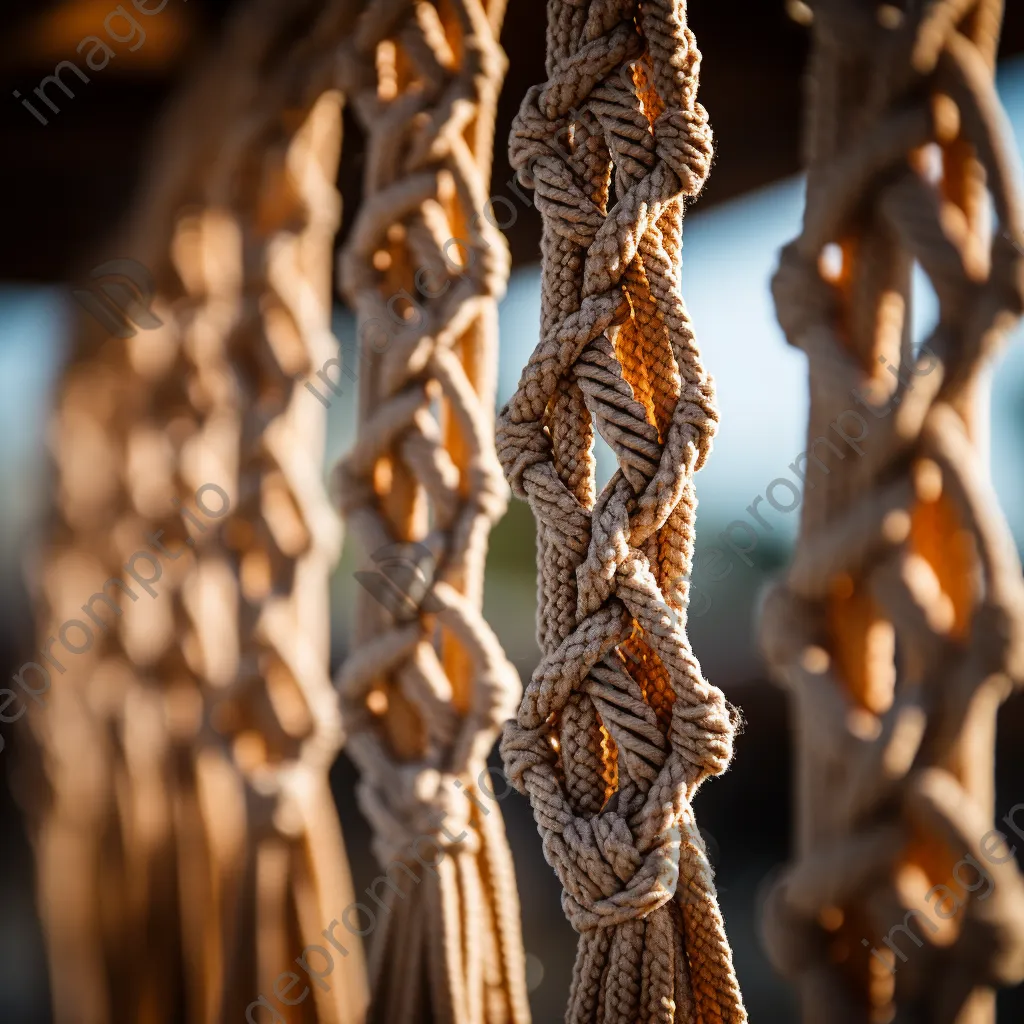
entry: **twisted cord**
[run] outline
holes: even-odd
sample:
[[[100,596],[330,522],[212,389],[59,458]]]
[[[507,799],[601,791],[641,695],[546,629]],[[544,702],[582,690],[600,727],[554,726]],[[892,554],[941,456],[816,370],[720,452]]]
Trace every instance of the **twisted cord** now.
[[[703,369],[680,288],[682,199],[699,194],[713,153],[706,112],[695,99],[700,57],[681,2],[609,0],[573,4],[549,3],[547,82],[528,91],[513,129],[509,151],[523,182],[534,186],[543,225],[542,332],[515,394],[498,418],[498,455],[515,495],[528,500],[537,520],[539,583],[538,633],[544,656],[501,743],[509,780],[531,799],[545,854],[563,885],[563,909],[580,936],[567,1022],[746,1021],[702,839],[690,803],[702,780],[725,770],[731,757],[735,717],[720,691],[705,681],[685,635],[685,588],[677,585],[691,564],[696,501],[691,478],[709,453],[717,421],[712,380]],[[595,428],[615,453],[619,468],[597,495],[593,451]]]
[[[169,113],[156,154],[149,188],[120,244],[152,273],[159,329],[117,342],[86,326],[61,386],[54,425],[59,496],[44,574],[44,614],[52,625],[81,616],[80,601],[157,537],[162,574],[150,597],[109,592],[124,612],[96,606],[110,623],[87,654],[76,656],[52,688],[52,705],[35,720],[51,796],[36,824],[41,902],[49,940],[57,1021],[78,1024],[177,1019],[176,996],[183,983],[190,1021],[241,1020],[261,989],[272,996],[275,977],[353,895],[326,774],[340,744],[340,723],[327,668],[327,573],[340,537],[319,477],[325,421],[300,382],[336,350],[329,331],[331,247],[340,212],[334,181],[340,145],[340,98],[317,68],[345,37],[354,4],[296,5],[264,0],[232,21],[225,45]],[[367,1004],[359,947],[335,969],[332,992],[314,991],[306,1010],[309,1020],[357,1024]],[[229,511],[207,490],[212,518],[196,507],[195,493],[209,483],[228,496]],[[187,526],[178,502],[199,522]]]
[[[834,0],[816,5],[811,65],[807,206],[802,235],[784,249],[774,283],[777,310],[788,340],[808,355],[811,389],[809,444],[842,415],[850,433],[869,434],[854,459],[841,452],[806,492],[801,534],[790,572],[765,600],[761,638],[776,675],[793,690],[799,724],[801,811],[798,858],[775,886],[766,909],[765,940],[777,968],[800,985],[805,1021],[840,1024],[888,1019],[987,1024],[995,1020],[994,988],[1024,979],[1024,883],[1011,858],[996,864],[982,839],[992,830],[994,723],[999,702],[1024,679],[1024,585],[1017,553],[989,482],[983,432],[990,360],[1024,307],[1024,262],[1012,242],[1024,229],[1019,177],[994,85],[994,59],[1002,8],[998,0],[939,0],[882,18],[858,3]],[[939,322],[919,353],[912,349],[908,313],[911,261],[920,263],[939,297]],[[964,870],[972,861],[993,883],[983,895]],[[831,269],[820,256],[832,244],[839,244],[843,266]],[[989,239],[986,205],[989,197],[1003,232]]]
[[[358,431],[353,449],[337,468],[338,495],[348,524],[369,555],[390,547],[420,585],[405,595],[408,615],[364,599],[358,611],[353,647],[339,678],[348,753],[360,769],[359,801],[374,830],[374,854],[396,883],[386,892],[387,905],[377,922],[371,954],[371,1020],[394,1024],[429,1020],[454,1024],[524,1024],[529,1019],[518,905],[511,860],[497,806],[478,798],[486,757],[521,691],[519,679],[480,612],[488,532],[505,508],[506,496],[492,441],[496,345],[496,299],[503,293],[508,270],[507,249],[486,211],[495,103],[506,63],[497,41],[504,4],[465,0],[441,3],[369,3],[357,29],[345,67],[371,69],[351,95],[368,140],[364,201],[341,260],[342,285],[359,318],[362,339]],[[435,872],[425,871],[415,852],[433,847],[440,862]]]

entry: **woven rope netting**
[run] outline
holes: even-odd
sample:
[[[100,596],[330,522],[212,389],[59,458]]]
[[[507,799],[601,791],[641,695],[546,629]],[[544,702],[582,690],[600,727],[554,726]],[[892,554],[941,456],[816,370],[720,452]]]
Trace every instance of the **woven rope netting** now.
[[[894,1020],[983,1024],[994,1020],[994,988],[1024,979],[1024,885],[1012,859],[984,840],[992,828],[994,727],[998,704],[1024,677],[1024,586],[1017,554],[987,477],[986,425],[991,358],[1024,308],[1024,261],[1011,239],[1022,239],[1024,216],[1016,161],[994,86],[993,69],[1002,9],[999,0],[951,0],[912,5],[905,11],[843,0],[816,3],[809,89],[807,206],[801,236],[784,249],[773,289],[786,338],[809,356],[811,396],[808,448],[820,469],[809,464],[800,539],[788,575],[765,600],[762,642],[777,675],[793,689],[798,724],[800,812],[797,859],[773,890],[766,911],[766,941],[776,966],[799,985],[804,1021],[831,1024]],[[938,298],[938,320],[923,349],[915,352],[909,332],[912,263],[924,270]],[[820,444],[834,423],[857,447]],[[991,891],[980,893],[982,871],[991,879]],[[991,231],[990,209],[1003,233]]]
[[[526,1022],[529,1018],[514,873],[498,806],[477,793],[495,793],[484,772],[488,753],[521,691],[518,677],[481,614],[484,564],[490,527],[505,508],[505,489],[493,449],[492,431],[496,364],[496,300],[504,289],[508,266],[506,245],[485,214],[495,105],[505,65],[497,40],[504,3],[457,0],[434,3],[370,3],[352,41],[353,92],[352,103],[368,137],[363,202],[342,258],[342,285],[360,320],[359,420],[355,445],[336,470],[340,502],[352,531],[403,590],[401,607],[386,607],[364,595],[358,608],[351,652],[339,675],[347,751],[360,768],[359,801],[373,828],[375,853],[388,878],[370,949],[371,1020],[383,1022]]]
[[[300,382],[335,352],[329,328],[332,241],[341,211],[334,183],[340,148],[340,94],[331,89],[335,58],[356,14],[354,3],[292,4],[266,0],[248,7],[230,26],[225,46],[173,110],[158,148],[153,179],[118,255],[136,258],[153,276],[159,327],[119,341],[84,325],[59,391],[53,434],[59,496],[43,571],[44,634],[57,635],[59,623],[86,617],[81,606],[110,577],[124,578],[136,596],[108,586],[111,603],[93,603],[100,622],[90,650],[67,658],[34,722],[49,792],[41,810],[33,799],[41,908],[51,956],[56,1022],[106,1024],[111,1021],[236,1020],[354,895],[326,775],[342,737],[328,666],[327,574],[341,538],[320,479],[325,415]],[[317,989],[301,1011],[304,1021],[363,1021],[367,995],[358,946],[333,972],[331,992]],[[155,564],[137,562],[144,577],[162,573],[148,597],[122,568],[137,551],[150,551]]]
[[[731,757],[735,717],[720,691],[705,681],[685,635],[686,580],[692,559],[696,502],[692,476],[708,456],[717,421],[712,380],[703,368],[680,288],[683,199],[698,194],[712,161],[711,133],[696,94],[700,57],[681,2],[609,0],[573,3],[550,0],[547,39],[547,83],[528,92],[513,129],[510,154],[524,184],[534,187],[543,222],[541,337],[514,396],[498,417],[498,453],[515,494],[528,500],[537,520],[539,583],[538,633],[544,657],[501,744],[509,780],[531,799],[546,858],[564,886],[563,908],[580,937],[567,1022],[743,1021],[744,1013],[703,842],[690,803],[702,780],[725,770]],[[617,456],[618,469],[599,494],[595,490],[594,428]]]

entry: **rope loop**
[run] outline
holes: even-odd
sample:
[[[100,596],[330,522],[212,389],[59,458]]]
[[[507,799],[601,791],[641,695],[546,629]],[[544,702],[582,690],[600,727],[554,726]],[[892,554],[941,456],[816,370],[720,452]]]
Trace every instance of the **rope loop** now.
[[[713,155],[712,134],[705,109],[699,104],[692,110],[670,110],[659,116],[655,122],[654,131],[657,153],[674,172],[682,184],[682,193],[690,197],[696,197],[701,190],[709,172]]]

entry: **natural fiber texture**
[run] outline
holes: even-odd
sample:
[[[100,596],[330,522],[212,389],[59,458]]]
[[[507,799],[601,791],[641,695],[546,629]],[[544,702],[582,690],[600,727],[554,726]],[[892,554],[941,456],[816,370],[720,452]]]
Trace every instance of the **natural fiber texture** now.
[[[538,529],[540,664],[503,739],[503,752],[510,781],[531,798],[546,857],[564,885],[563,907],[580,938],[567,1022],[733,1022],[746,1020],[704,847],[690,803],[702,780],[725,770],[731,757],[735,719],[721,692],[703,679],[684,630],[696,502],[692,477],[708,455],[717,420],[712,381],[703,368],[680,290],[682,203],[699,192],[712,160],[711,133],[696,94],[700,57],[681,2],[610,0],[572,3],[550,0],[546,83],[528,92],[512,132],[511,156],[524,184],[533,185],[543,221],[542,335],[513,398],[499,415],[498,453],[514,492],[532,505]],[[619,468],[595,500],[594,427],[614,451]]]
[[[992,827],[994,724],[998,702],[1024,678],[1024,584],[1015,548],[988,481],[985,424],[990,359],[1024,306],[1024,261],[1010,239],[1022,239],[1024,220],[1018,173],[992,80],[1001,8],[999,0],[950,0],[912,5],[907,12],[844,0],[815,3],[814,43],[809,80],[807,207],[802,235],[784,249],[773,289],[788,341],[809,355],[811,395],[808,447],[818,466],[808,464],[801,534],[789,575],[767,597],[761,627],[765,649],[778,676],[793,689],[798,723],[800,817],[797,861],[775,886],[766,909],[766,946],[779,969],[798,983],[806,1024],[864,1024],[880,1020],[980,1024],[995,1020],[992,987],[1024,979],[1024,886],[1011,858],[996,864],[984,839]],[[912,351],[908,316],[912,260],[928,275],[939,301],[938,323],[920,354]],[[986,185],[1003,232],[989,239]],[[964,854],[992,878],[992,890],[982,895],[976,870]],[[857,446],[829,446],[838,425]]]
[[[327,574],[341,538],[320,479],[325,416],[300,382],[335,351],[329,327],[332,240],[341,214],[334,183],[340,146],[340,97],[325,74],[355,10],[351,1],[327,5],[261,0],[233,20],[225,44],[170,114],[137,215],[113,252],[139,260],[153,276],[160,327],[120,341],[85,326],[59,391],[53,435],[59,487],[55,520],[43,571],[44,637],[69,618],[86,619],[80,604],[110,576],[123,577],[136,596],[107,588],[119,610],[95,601],[96,614],[110,623],[85,653],[64,657],[47,702],[32,718],[44,758],[50,799],[25,801],[36,822],[39,885],[58,1024],[241,1020],[261,990],[273,997],[273,981],[354,896],[326,774],[341,742],[338,714],[328,670]],[[330,993],[315,989],[303,1009],[303,1021],[362,1022],[366,1001],[363,961],[357,944],[332,972]],[[122,567],[138,550],[154,552],[163,573],[148,597]]]
[[[505,490],[494,454],[492,432],[496,361],[496,300],[505,287],[508,260],[504,241],[486,218],[495,99],[505,62],[496,40],[504,4],[464,0],[433,3],[371,2],[358,27],[346,65],[354,77],[368,70],[352,99],[368,138],[364,200],[343,258],[343,284],[360,323],[359,420],[355,447],[338,468],[339,498],[353,532],[404,588],[403,607],[389,610],[366,596],[361,599],[352,650],[340,676],[347,751],[360,768],[359,802],[374,828],[376,856],[392,880],[376,918],[371,957],[372,1020],[387,1023],[520,1024],[529,1020],[516,890],[498,805],[471,793],[494,791],[483,772],[501,722],[511,714],[521,689],[518,677],[480,613],[488,530],[505,508]]]

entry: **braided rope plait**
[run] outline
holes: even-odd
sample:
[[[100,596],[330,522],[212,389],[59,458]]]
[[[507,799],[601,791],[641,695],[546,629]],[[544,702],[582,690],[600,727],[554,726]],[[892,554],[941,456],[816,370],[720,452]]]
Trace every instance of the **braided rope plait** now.
[[[712,381],[703,369],[680,289],[682,200],[699,192],[711,163],[711,133],[696,94],[700,56],[680,2],[550,3],[546,84],[528,92],[511,134],[511,158],[525,184],[533,184],[543,221],[542,334],[514,396],[498,417],[498,452],[514,494],[529,501],[538,524],[539,628],[543,657],[501,744],[509,780],[531,798],[546,857],[563,884],[563,909],[581,936],[567,1018],[569,1022],[736,1021],[746,1020],[702,839],[693,819],[691,800],[704,778],[724,772],[731,757],[735,719],[721,692],[704,680],[683,629],[696,503],[692,478],[709,453],[717,419]],[[595,500],[593,427],[614,450],[619,468]]]
[[[810,163],[803,233],[783,251],[773,290],[787,340],[808,354],[811,386],[809,451],[833,421],[858,434],[855,460],[842,451],[809,480],[798,547],[786,578],[766,597],[761,638],[774,671],[794,692],[799,725],[801,809],[798,858],[773,889],[766,911],[765,940],[778,969],[799,983],[807,1024],[861,1024],[882,1019],[991,1024],[996,1013],[992,988],[1024,979],[1024,884],[1012,860],[984,840],[992,828],[994,724],[998,703],[1024,679],[1024,587],[1018,555],[988,480],[981,422],[987,410],[986,368],[1024,306],[1024,261],[1014,243],[1024,228],[1018,172],[994,86],[993,66],[1001,12],[999,0],[947,0],[881,19],[866,5],[837,0],[816,5],[810,83]],[[914,355],[907,316],[912,260],[926,272],[938,296],[939,319],[924,348]],[[1003,232],[988,242],[986,185]],[[821,259],[829,244],[840,245],[841,268]],[[992,886],[980,894],[975,872],[985,873]]]
[[[44,582],[51,623],[81,616],[80,601],[140,551],[156,551],[161,570],[150,599],[135,594],[88,653],[70,662],[37,726],[53,798],[37,826],[41,902],[49,934],[56,1021],[78,1024],[177,1019],[177,992],[183,982],[190,1021],[242,1020],[250,1003],[353,896],[326,774],[340,744],[340,724],[327,667],[327,572],[338,545],[338,528],[320,479],[325,417],[300,384],[336,347],[329,333],[331,250],[340,212],[334,178],[340,146],[340,103],[325,74],[356,8],[350,0],[324,5],[263,0],[232,21],[223,48],[172,108],[152,164],[152,183],[120,243],[153,277],[158,327],[125,342],[85,332],[61,388],[54,422],[61,494]],[[313,992],[306,1016],[335,1024],[361,1022],[366,1003],[363,960],[357,945],[338,967],[331,993]],[[204,485],[212,517],[193,497]],[[186,526],[178,502],[193,516]]]
[[[343,515],[363,546],[404,589],[401,609],[362,598],[351,652],[339,677],[348,753],[360,769],[359,801],[374,830],[374,851],[392,882],[374,934],[371,957],[372,1019],[393,1024],[418,1021],[522,1024],[529,1019],[517,895],[499,808],[466,795],[493,789],[481,776],[503,720],[512,714],[522,686],[481,612],[484,562],[490,528],[504,510],[507,493],[494,455],[492,433],[496,361],[496,302],[508,275],[508,251],[485,211],[496,99],[505,67],[497,40],[504,4],[465,0],[436,5],[372,2],[363,14],[346,65],[359,81],[352,102],[368,136],[364,201],[342,257],[342,286],[359,316],[361,341],[359,422],[355,445],[336,470]],[[440,863],[425,871],[417,849]]]

